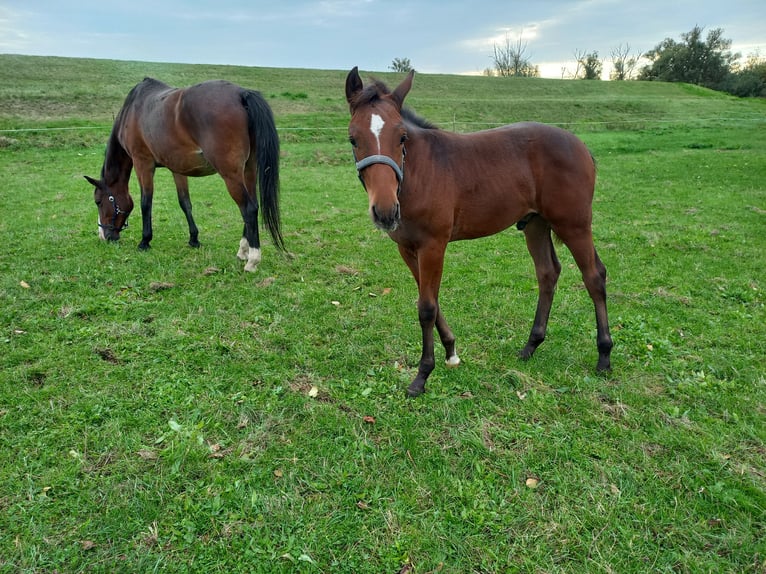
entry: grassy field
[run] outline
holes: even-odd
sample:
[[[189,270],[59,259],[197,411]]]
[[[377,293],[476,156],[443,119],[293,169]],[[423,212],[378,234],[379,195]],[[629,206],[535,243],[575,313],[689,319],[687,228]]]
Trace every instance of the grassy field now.
[[[346,140],[345,71],[292,70],[4,56],[0,62],[0,573],[173,572],[537,573],[766,572],[766,110],[766,102],[739,99],[685,85],[417,75],[408,104],[446,129],[468,131],[526,119],[566,126],[586,141],[600,165],[593,222],[597,247],[609,271],[609,306],[615,346],[610,377],[597,377],[593,308],[569,253],[561,247],[562,273],[546,341],[526,364],[514,356],[526,340],[536,300],[533,266],[518,231],[449,246],[440,301],[464,362],[456,371],[437,364],[423,398],[404,399],[421,351],[414,283],[390,240],[372,227]],[[282,219],[289,258],[265,240],[259,272],[247,275],[235,256],[242,226],[237,209],[217,176],[190,182],[202,248],[187,248],[187,230],[168,172],[158,171],[152,250],[139,253],[140,217],[138,206],[118,245],[99,242],[91,189],[81,175],[98,176],[111,123],[129,89],[148,74],[176,86],[221,77],[261,91],[274,110],[282,142]],[[401,76],[379,73],[393,84]]]

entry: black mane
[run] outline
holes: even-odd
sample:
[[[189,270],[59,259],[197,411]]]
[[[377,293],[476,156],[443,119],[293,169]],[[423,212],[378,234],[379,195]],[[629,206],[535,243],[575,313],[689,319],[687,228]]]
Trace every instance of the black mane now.
[[[423,129],[432,130],[436,130],[440,129],[437,125],[422,117],[415,113],[412,109],[406,107],[402,109],[402,116],[404,120],[417,126]]]
[[[385,83],[379,80],[374,80],[362,89],[363,90],[356,95],[353,102],[353,106],[368,105],[381,101],[383,96],[390,95],[391,91]],[[416,114],[411,108],[405,107],[401,109],[401,115],[405,121],[423,129],[440,129],[438,126]]]
[[[124,175],[124,170],[132,168],[132,160],[120,142],[118,135],[126,115],[137,99],[141,96],[144,89],[151,88],[168,88],[169,86],[153,78],[146,77],[131,89],[116,117],[108,140],[105,152],[105,160],[102,166],[101,179],[110,185]]]

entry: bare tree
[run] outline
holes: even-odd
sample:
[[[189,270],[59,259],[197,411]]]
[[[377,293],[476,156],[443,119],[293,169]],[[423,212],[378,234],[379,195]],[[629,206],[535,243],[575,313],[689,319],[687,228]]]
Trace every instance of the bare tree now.
[[[620,45],[611,51],[612,69],[610,73],[610,79],[620,81],[633,79],[635,75],[638,62],[643,54],[631,55],[630,44]]]
[[[509,35],[506,35],[505,44],[500,46],[494,44],[494,55],[492,56],[495,69],[498,76],[505,77],[539,77],[539,68],[532,65],[530,60],[526,55],[527,43],[523,41],[520,34],[515,46],[512,42]]]

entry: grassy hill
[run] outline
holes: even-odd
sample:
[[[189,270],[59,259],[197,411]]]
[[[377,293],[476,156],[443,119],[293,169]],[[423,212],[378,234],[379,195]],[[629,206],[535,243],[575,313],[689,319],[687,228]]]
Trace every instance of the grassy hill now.
[[[608,272],[608,302],[614,342],[612,374],[596,376],[593,308],[568,251],[558,247],[562,268],[546,341],[529,362],[516,359],[531,326],[536,298],[534,271],[521,234],[514,229],[480,240],[453,243],[448,250],[439,302],[457,338],[461,368],[436,367],[423,398],[404,400],[421,352],[414,283],[391,240],[372,227],[346,138],[345,71],[290,70],[11,56],[0,59],[0,572],[254,572],[455,573],[486,572],[585,573],[706,572],[763,574],[766,563],[766,276],[766,104],[683,85],[417,75],[407,103],[446,129],[466,131],[519,120],[536,120],[566,126],[585,140],[599,162],[593,235]],[[258,273],[246,274],[235,256],[242,228],[241,216],[216,175],[189,182],[202,247],[187,248],[188,232],[167,170],[157,170],[152,250],[138,252],[141,227],[138,206],[118,244],[98,241],[92,189],[81,176],[98,174],[112,121],[129,89],[148,74],[176,86],[221,77],[261,91],[274,109],[281,137],[282,226],[291,257],[280,256],[266,239]],[[379,73],[392,86],[402,75]]]
[[[299,137],[302,128],[345,129],[348,120],[344,91],[345,71],[335,71],[150,63],[106,60],[0,55],[0,130],[41,127],[109,126],[130,88],[148,75],[172,85],[184,86],[208,79],[225,79],[261,91],[267,98],[277,117],[280,129]],[[615,82],[473,77],[419,74],[407,103],[421,114],[446,129],[469,131],[519,121],[531,120],[561,125],[579,132],[611,129],[634,130],[682,123],[714,125],[762,118],[766,108],[764,101],[742,100],[695,86],[644,82]],[[382,79],[393,87],[403,78],[400,73],[362,73],[364,78],[372,76]]]

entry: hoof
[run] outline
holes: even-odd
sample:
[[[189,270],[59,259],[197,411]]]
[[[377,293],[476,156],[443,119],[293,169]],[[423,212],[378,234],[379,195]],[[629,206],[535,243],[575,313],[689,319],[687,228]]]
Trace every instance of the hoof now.
[[[611,365],[609,360],[603,361],[599,360],[596,368],[596,372],[600,374],[607,374],[611,373]]]
[[[195,240],[190,240],[189,242],[189,246],[193,248],[199,248],[201,245],[199,241]]]
[[[244,268],[245,272],[255,272],[257,271],[258,263],[253,261],[248,261]]]
[[[445,362],[446,366],[450,368],[455,368],[459,366],[461,362],[460,357],[456,354],[448,358]]]
[[[138,249],[144,251],[150,249],[150,244],[143,241],[138,244]]]
[[[533,355],[536,349],[535,347],[527,346],[517,353],[518,358],[524,361],[529,360]]]
[[[407,398],[416,398],[424,394],[425,390],[425,382],[418,381],[416,380],[408,387],[407,392]]]
[[[243,261],[247,261],[248,259],[249,245],[246,239],[242,238],[240,241],[240,245],[237,254],[237,258]]]

